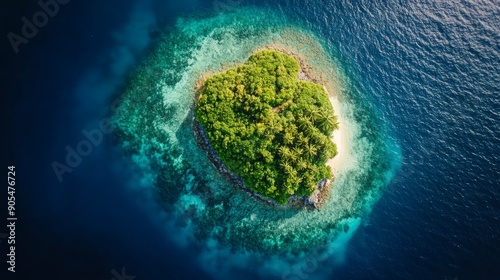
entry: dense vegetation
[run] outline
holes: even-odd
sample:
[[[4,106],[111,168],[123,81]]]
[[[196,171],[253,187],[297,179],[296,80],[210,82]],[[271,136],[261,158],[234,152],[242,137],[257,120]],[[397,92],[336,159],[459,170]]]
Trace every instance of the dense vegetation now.
[[[200,92],[194,117],[204,128],[212,146],[231,172],[240,176],[246,185],[255,191],[282,204],[287,202],[291,194],[299,196],[310,195],[316,188],[318,182],[323,178],[332,178],[331,168],[324,164],[337,153],[335,144],[329,138],[333,130],[339,126],[326,92],[322,86],[311,82],[298,80],[300,68],[296,60],[289,56],[278,51],[264,50],[252,55],[245,64],[208,78]]]

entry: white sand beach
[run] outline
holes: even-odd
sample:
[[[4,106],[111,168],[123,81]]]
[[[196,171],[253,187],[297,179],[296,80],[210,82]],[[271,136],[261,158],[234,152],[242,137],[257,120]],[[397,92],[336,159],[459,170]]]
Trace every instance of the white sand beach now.
[[[338,118],[339,125],[339,129],[335,130],[332,134],[331,139],[336,144],[338,153],[335,157],[328,160],[326,164],[332,168],[334,175],[336,175],[338,171],[340,166],[345,162],[347,153],[346,128],[345,122],[342,117],[341,113],[340,104],[337,98],[330,96],[330,101],[333,107],[335,114]]]

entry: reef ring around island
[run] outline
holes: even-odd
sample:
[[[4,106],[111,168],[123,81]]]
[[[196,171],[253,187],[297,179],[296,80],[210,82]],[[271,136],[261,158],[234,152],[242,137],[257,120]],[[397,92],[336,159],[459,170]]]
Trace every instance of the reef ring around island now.
[[[309,30],[279,13],[253,8],[239,8],[234,11],[206,17],[180,18],[173,29],[163,35],[160,41],[133,73],[121,98],[114,119],[120,146],[140,171],[145,180],[155,187],[165,211],[175,220],[172,227],[176,228],[179,242],[203,244],[203,253],[199,256],[211,271],[210,263],[229,259],[222,257],[238,254],[239,258],[258,259],[264,255],[276,256],[278,263],[297,262],[309,255],[319,246],[324,247],[326,256],[339,248],[334,241],[343,236],[345,241],[354,232],[362,217],[368,214],[397,169],[397,158],[383,130],[383,125],[375,112],[355,95],[359,93],[350,88],[350,82],[335,57],[335,50]],[[335,179],[330,188],[330,193],[320,210],[280,209],[263,203],[241,191],[219,174],[198,144],[193,133],[193,114],[196,89],[204,78],[243,63],[255,52],[262,49],[275,49],[292,55],[307,67],[303,70],[327,90],[339,122],[339,130],[332,136],[338,148],[338,155],[327,162],[332,168]]]

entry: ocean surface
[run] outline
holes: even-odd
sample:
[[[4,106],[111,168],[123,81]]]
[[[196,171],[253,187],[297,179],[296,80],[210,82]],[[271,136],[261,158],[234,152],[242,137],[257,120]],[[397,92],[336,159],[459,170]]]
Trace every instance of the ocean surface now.
[[[224,1],[148,1],[71,1],[61,6],[26,44],[20,44],[17,55],[6,35],[2,40],[1,63],[4,98],[2,113],[4,166],[16,165],[16,274],[7,272],[7,239],[0,239],[1,279],[126,279],[124,275],[135,276],[136,280],[179,279],[500,279],[500,3],[496,1]],[[332,202],[328,215],[287,213],[265,216],[266,209],[238,194],[220,198],[216,193],[208,203],[192,192],[197,186],[221,187],[221,194],[230,189],[203,161],[204,154],[198,153],[185,122],[188,118],[190,96],[182,94],[196,78],[190,74],[208,69],[210,63],[245,59],[244,51],[276,37],[285,26],[320,43],[334,70],[355,135],[351,155],[357,165],[337,181],[338,190],[356,190],[353,207],[345,208]],[[122,115],[120,132],[144,130],[144,134],[102,133],[102,140],[85,151],[86,134],[101,128],[118,112],[116,102],[134,83],[127,79],[152,58],[159,58],[173,79],[164,85],[163,102],[172,105],[165,117],[169,145],[163,145],[158,165],[163,169],[161,185],[157,177],[159,169],[150,168],[151,153],[141,154],[155,133]],[[7,4],[2,11],[2,33],[22,34],[23,16],[31,20],[41,8],[34,0]],[[228,219],[217,228],[247,233],[239,244],[235,239],[213,239],[215,230],[199,230],[202,221],[217,222],[213,213]],[[71,171],[57,177],[53,162],[68,164],[68,152],[80,148],[89,154],[78,160],[69,156]],[[325,241],[319,250],[325,254],[306,252],[307,238]],[[287,240],[281,245],[265,241],[271,227],[279,227],[269,239]],[[325,225],[341,225],[347,235],[325,230]],[[319,227],[307,229],[301,218],[313,218]],[[343,217],[336,217],[335,208],[346,212]],[[6,191],[0,192],[0,201],[6,201]],[[137,115],[153,118],[153,111]],[[137,108],[155,108],[137,102]],[[354,170],[362,174],[351,181]],[[246,242],[252,235],[256,242]],[[351,228],[343,227],[346,219]]]

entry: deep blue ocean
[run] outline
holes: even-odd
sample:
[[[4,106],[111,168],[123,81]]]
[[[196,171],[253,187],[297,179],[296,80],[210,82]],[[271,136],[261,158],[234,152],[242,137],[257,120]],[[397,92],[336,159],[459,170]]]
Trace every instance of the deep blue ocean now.
[[[149,51],[160,33],[172,27],[178,17],[210,13],[223,7],[251,6],[279,11],[289,17],[303,22],[336,50],[337,58],[355,89],[364,94],[356,97],[369,103],[401,150],[402,163],[383,195],[350,240],[343,264],[332,266],[330,279],[500,279],[500,2],[494,0],[440,1],[423,0],[415,1],[229,1],[133,1],[69,1],[25,44],[20,44],[16,55],[7,35],[10,31],[20,35],[24,16],[30,19],[41,7],[33,1],[10,1],[1,8],[2,41],[1,45],[2,115],[2,163],[7,177],[7,166],[16,165],[16,274],[7,272],[6,255],[8,250],[6,239],[0,239],[0,279],[117,279],[123,268],[137,280],[172,279],[221,279],[203,270],[195,260],[198,253],[197,244],[179,247],[155,194],[137,187],[141,178],[116,145],[113,135],[109,135],[60,182],[51,165],[54,161],[65,162],[67,146],[75,148],[84,137],[81,131],[96,129],[103,118],[112,115],[111,104],[124,87],[127,76]],[[245,269],[235,270],[229,279],[255,279],[259,267],[249,263]],[[0,196],[2,218],[6,215],[6,189],[2,189]],[[1,225],[0,234],[8,231]],[[277,275],[268,279],[282,279]]]

